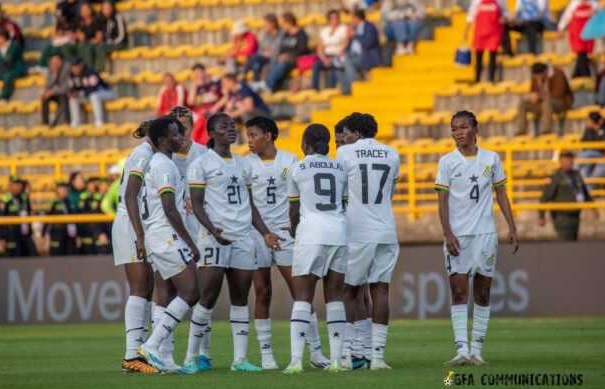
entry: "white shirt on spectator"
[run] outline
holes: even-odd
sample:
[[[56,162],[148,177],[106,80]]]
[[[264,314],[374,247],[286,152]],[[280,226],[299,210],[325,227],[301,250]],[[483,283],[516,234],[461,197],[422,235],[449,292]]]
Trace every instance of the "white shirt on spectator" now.
[[[571,21],[573,15],[576,9],[583,1],[581,0],[572,0],[568,5],[562,15],[558,25],[558,30],[561,31],[566,29],[568,25]],[[595,1],[587,1],[593,7],[593,11],[599,9],[599,4]]]
[[[468,23],[472,23],[474,22],[480,7],[482,0],[472,0],[469,7],[466,21]],[[508,17],[508,9],[507,4],[505,0],[497,0],[498,6],[500,7],[503,17]]]
[[[321,29],[320,34],[320,38],[323,45],[323,53],[328,56],[338,56],[342,54],[347,43],[347,37],[348,33],[347,26],[341,23],[335,30],[331,26],[327,26]]]

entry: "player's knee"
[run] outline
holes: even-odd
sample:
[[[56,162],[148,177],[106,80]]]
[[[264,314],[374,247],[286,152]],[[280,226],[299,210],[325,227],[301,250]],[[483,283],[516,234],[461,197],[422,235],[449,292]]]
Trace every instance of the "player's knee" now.
[[[188,305],[192,306],[196,304],[200,299],[200,295],[198,290],[197,288],[193,286],[194,287],[189,287],[184,290],[180,291],[181,298],[186,301]]]
[[[462,304],[466,304],[468,300],[468,291],[466,287],[460,286],[453,286],[451,290],[452,294],[452,303],[455,305]]]
[[[478,305],[483,306],[487,306],[489,305],[490,295],[489,289],[485,289],[487,290],[474,291],[474,302]]]

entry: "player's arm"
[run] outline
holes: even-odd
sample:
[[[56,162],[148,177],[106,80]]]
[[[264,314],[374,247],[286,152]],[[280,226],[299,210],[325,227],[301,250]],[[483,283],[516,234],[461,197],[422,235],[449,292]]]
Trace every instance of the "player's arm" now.
[[[300,222],[300,192],[297,184],[294,177],[297,168],[292,168],[288,176],[288,192],[289,208],[290,230],[290,234],[293,238],[295,237],[297,228]]]
[[[264,222],[260,213],[255,205],[253,198],[251,189],[249,187],[248,190],[252,214],[252,223],[255,228],[263,237],[267,246],[275,250],[280,251],[281,247],[279,241],[283,239],[278,236],[270,231]]]
[[[137,257],[141,260],[146,258],[146,254],[144,240],[144,232],[141,220],[138,199],[138,194],[142,186],[143,181],[143,177],[142,173],[132,171],[128,178],[127,184],[124,197],[125,204],[129,218],[136,235],[136,239],[135,243],[137,251]]]
[[[439,161],[437,178],[434,189],[438,194],[438,208],[440,221],[447,249],[450,255],[454,256],[458,256],[460,252],[460,243],[452,230],[449,218],[449,173],[446,164],[443,159]]]
[[[192,259],[196,262],[198,262],[200,258],[200,254],[198,249],[186,228],[184,224],[179,210],[177,209],[174,192],[172,189],[168,188],[160,191],[160,197],[163,209],[170,224],[176,232],[190,248],[192,255]]]
[[[504,185],[495,187],[496,195],[496,199],[500,209],[503,214],[505,218],[509,228],[509,232],[508,239],[509,243],[513,245],[513,254],[517,253],[519,246],[519,241],[518,236],[511,205]]]

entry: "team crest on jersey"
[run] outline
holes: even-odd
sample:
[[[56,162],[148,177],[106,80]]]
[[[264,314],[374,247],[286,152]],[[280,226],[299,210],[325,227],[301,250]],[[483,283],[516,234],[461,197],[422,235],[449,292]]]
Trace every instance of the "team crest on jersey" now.
[[[484,170],[482,175],[484,176],[482,177],[489,177],[491,173],[492,169],[493,168],[489,165],[487,165]]]
[[[280,176],[282,179],[286,179],[286,178],[288,174],[288,168],[286,167],[284,167],[280,175]]]

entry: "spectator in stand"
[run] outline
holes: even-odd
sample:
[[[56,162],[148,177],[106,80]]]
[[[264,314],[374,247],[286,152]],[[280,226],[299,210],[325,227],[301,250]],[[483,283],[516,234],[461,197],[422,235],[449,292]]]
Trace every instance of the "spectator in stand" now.
[[[212,108],[212,113],[223,112],[227,114],[239,122],[245,122],[251,118],[257,116],[261,116],[270,117],[270,110],[261,97],[256,93],[243,81],[240,82],[234,74],[226,74],[221,79],[222,92],[223,98]]]
[[[8,101],[14,91],[14,84],[17,79],[25,74],[25,64],[23,58],[23,51],[18,42],[11,39],[8,30],[0,27],[0,79],[3,83],[0,93],[0,100]]]
[[[308,37],[305,31],[297,25],[296,17],[291,12],[287,12],[282,15],[282,24],[284,32],[280,42],[277,59],[270,64],[267,73],[265,81],[266,86],[270,91],[275,91],[288,74],[296,65],[298,58],[308,53]]]
[[[67,25],[69,30],[75,32],[78,26],[79,18],[78,8],[79,4],[79,0],[58,0],[56,7],[55,16],[57,21],[64,21]]]
[[[52,256],[58,256],[73,255],[77,254],[77,247],[76,243],[77,229],[75,224],[45,224],[43,228],[42,236],[46,239],[46,245],[50,247],[49,254]],[[76,213],[71,208],[68,197],[70,187],[68,183],[58,182],[56,188],[56,197],[51,201],[50,206],[49,215],[63,215]]]
[[[232,47],[226,59],[227,72],[238,74],[240,69],[242,69],[247,64],[251,57],[257,53],[258,49],[258,41],[256,35],[248,29],[247,25],[242,21],[235,21],[231,29],[232,41]]]
[[[0,4],[0,29],[3,29],[9,32],[9,39],[16,43],[21,50],[23,50],[25,41],[19,25],[5,15]]]
[[[280,29],[278,20],[275,14],[268,14],[264,16],[264,24],[258,52],[250,57],[244,69],[244,74],[251,70],[253,71],[253,80],[258,83],[261,80],[262,72],[265,66],[271,62],[277,61],[280,44],[282,33]]]
[[[473,0],[470,5],[467,17],[467,22],[463,38],[465,42],[468,41],[468,35],[471,24],[474,24],[474,30],[472,47],[475,53],[475,82],[480,82],[483,68],[483,57],[484,51],[489,51],[488,80],[495,83],[496,63],[496,56],[503,36],[505,20],[508,16],[508,10],[505,0]]]
[[[513,56],[512,47],[510,36],[510,31],[516,31],[521,32],[527,42],[529,52],[536,55],[539,54],[539,46],[541,45],[543,32],[545,28],[545,24],[550,21],[550,13],[548,4],[548,0],[516,0],[515,11],[515,17],[506,23],[504,33],[503,46],[504,52],[510,56]]]
[[[531,68],[531,90],[530,94],[521,100],[518,108],[518,135],[527,133],[527,113],[532,112],[536,118],[534,135],[536,136],[541,133],[550,133],[553,129],[553,122],[552,113],[563,115],[567,111],[571,109],[574,101],[574,96],[566,76],[560,68],[542,63],[534,63]],[[559,130],[561,136],[562,127]]]
[[[383,17],[385,33],[387,37],[396,42],[396,46],[395,55],[405,55],[414,53],[415,46],[422,28],[422,24],[425,14],[424,5],[418,0],[385,0],[382,4],[381,12]]]
[[[319,35],[319,39],[316,50],[318,59],[313,66],[312,83],[314,89],[320,90],[320,76],[322,71],[327,71],[326,84],[327,88],[333,88],[336,86],[338,73],[342,73],[344,68],[345,55],[349,40],[349,36],[348,27],[340,22],[340,13],[336,10],[330,10],[327,14],[327,19],[328,25],[321,29]]]
[[[577,54],[577,58],[573,73],[572,78],[583,77],[591,77],[589,55],[594,51],[594,40],[582,40],[581,35],[582,29],[598,8],[598,2],[591,0],[572,0],[568,5],[560,19],[558,26],[558,31],[564,31],[567,27],[568,31],[568,37],[570,46],[573,52]]]
[[[109,86],[93,68],[87,65],[78,57],[71,65],[70,69],[69,88],[69,104],[71,123],[72,128],[81,125],[81,103],[88,101],[91,103],[94,119],[94,124],[98,127],[104,125],[104,112],[103,101],[115,99],[115,93],[111,90]]]
[[[80,209],[80,199],[82,192],[84,192],[86,184],[83,174],[79,170],[71,173],[68,181],[70,188],[68,195],[68,200],[70,209],[74,211],[74,213],[79,213]]]
[[[100,72],[105,69],[107,54],[103,45],[105,40],[104,35],[104,27],[102,19],[94,11],[92,7],[89,3],[84,2],[80,5],[79,14],[79,19],[76,31],[76,39],[78,44],[77,51],[79,57],[83,59],[85,63],[91,66],[96,70]]]
[[[198,143],[205,145],[209,139],[206,127],[206,117],[212,108],[222,97],[221,90],[221,84],[220,80],[215,80],[208,74],[204,65],[198,63],[193,66],[192,71],[192,82],[187,95],[187,106],[191,108],[194,119],[194,128],[192,132],[192,139]]]
[[[168,114],[173,107],[185,105],[187,94],[185,87],[177,82],[173,74],[171,73],[164,73],[163,85],[158,94],[158,105],[156,109],[156,114],[159,116],[163,116]]]
[[[46,84],[41,96],[42,120],[42,124],[53,127],[59,124],[69,124],[69,109],[68,98],[70,71],[70,67],[69,63],[65,62],[61,53],[55,53],[50,59],[48,72],[46,78]],[[51,123],[49,118],[50,112],[50,102],[54,102],[58,105],[54,119]]]
[[[586,123],[586,127],[581,140],[583,142],[605,142],[605,120],[597,110],[589,113]],[[599,177],[605,177],[605,163],[601,163],[597,164],[593,163],[585,163],[578,167],[584,178]],[[605,155],[605,150],[601,149],[585,149],[581,151],[579,156],[581,159],[586,158],[603,158]]]
[[[117,13],[113,0],[104,0],[101,9],[101,19],[104,27],[105,49],[105,55],[113,51],[126,49],[128,45],[128,37],[127,28],[125,20],[121,14]]]
[[[73,60],[76,56],[76,47],[74,35],[69,29],[68,23],[63,20],[58,20],[55,26],[55,32],[50,42],[42,51],[38,65],[39,67],[46,68],[49,66],[49,60],[54,54],[59,53],[62,55],[64,60],[68,61]]]
[[[345,74],[344,81],[341,87],[344,94],[350,94],[353,81],[357,80],[359,74],[365,75],[365,73],[373,68],[381,65],[382,61],[378,31],[375,25],[370,22],[366,21],[365,11],[358,9],[353,12],[351,22],[352,22],[351,39],[345,62]]]

